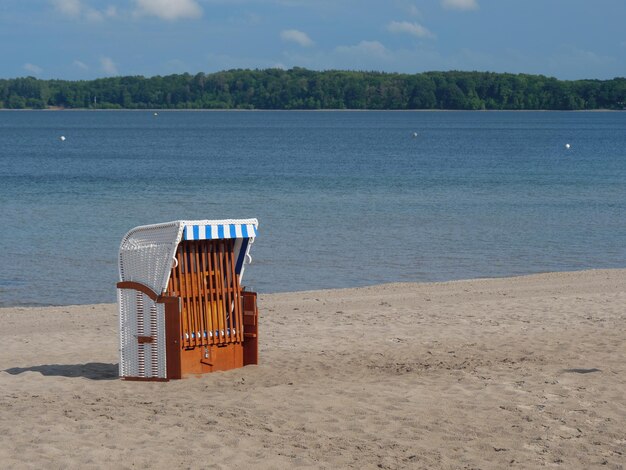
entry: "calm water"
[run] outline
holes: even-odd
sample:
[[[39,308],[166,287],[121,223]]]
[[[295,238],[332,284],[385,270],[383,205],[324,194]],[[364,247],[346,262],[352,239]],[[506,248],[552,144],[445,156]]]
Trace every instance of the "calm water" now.
[[[626,267],[626,113],[345,112],[160,112],[157,118],[152,112],[0,112],[0,305],[77,304],[116,301],[117,249],[122,236],[133,226],[179,219],[258,217],[261,231],[252,251],[254,262],[247,270],[245,284],[261,292],[269,292],[355,286],[394,281],[426,281],[513,275],[546,271]]]

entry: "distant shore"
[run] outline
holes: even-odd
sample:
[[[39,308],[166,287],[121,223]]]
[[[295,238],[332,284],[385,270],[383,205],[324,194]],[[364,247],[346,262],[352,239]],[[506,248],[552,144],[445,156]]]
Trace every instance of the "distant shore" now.
[[[62,107],[160,108],[233,109],[311,109],[359,109],[382,110],[386,109],[523,110],[572,110],[625,109],[626,103],[622,76],[606,80],[562,80],[542,75],[449,70],[414,73],[385,73],[373,71],[333,70],[318,71],[295,67],[290,69],[237,69],[191,75],[187,73],[148,77],[140,76],[114,76],[81,81],[45,79],[30,77],[11,78],[0,81],[0,106],[12,108],[42,108],[50,105]]]
[[[453,109],[343,109],[234,109],[230,108],[216,109],[176,109],[164,108],[142,109],[129,108],[109,109],[49,107],[44,109],[30,108],[18,109],[0,108],[0,111],[16,112],[33,111],[49,112],[54,111],[62,111],[66,112],[79,111],[110,112],[126,111],[133,112],[224,112],[397,112],[401,113],[426,112],[447,112],[490,113],[505,113],[512,112],[519,113],[547,112],[588,113],[593,113],[598,112],[602,113],[607,112],[616,113],[623,112],[626,110],[604,109],[580,110],[555,110],[551,109],[531,110],[475,110]]]
[[[118,316],[115,304],[35,308],[1,308],[0,315],[0,432],[4,437],[0,459],[7,468],[44,467],[55,468],[100,467],[104,461],[111,467],[169,468],[176,466],[195,468],[220,462],[227,468],[258,466],[262,468],[312,467],[317,468],[533,468],[556,465],[571,469],[600,467],[616,469],[623,465],[626,415],[626,315],[626,269],[552,273],[508,278],[429,283],[390,284],[359,288],[260,295],[260,365],[165,383],[124,382],[118,379]]]

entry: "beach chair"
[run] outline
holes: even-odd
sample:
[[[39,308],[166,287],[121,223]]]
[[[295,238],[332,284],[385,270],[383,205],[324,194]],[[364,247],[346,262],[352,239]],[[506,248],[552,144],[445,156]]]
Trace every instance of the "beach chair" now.
[[[118,295],[120,339],[120,376],[126,379],[143,380],[161,380],[178,379],[188,375],[230,369],[258,363],[258,313],[255,293],[244,290],[241,285],[245,264],[250,261],[249,251],[257,233],[257,219],[225,220],[180,221],[136,227],[125,235],[120,245]]]

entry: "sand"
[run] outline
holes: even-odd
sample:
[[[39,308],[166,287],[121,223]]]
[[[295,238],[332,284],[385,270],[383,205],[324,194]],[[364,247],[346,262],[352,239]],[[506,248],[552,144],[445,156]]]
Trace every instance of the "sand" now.
[[[354,289],[260,295],[261,327],[261,365],[163,383],[128,382],[117,379],[117,313],[115,305],[0,309],[0,469],[11,468],[435,468],[626,468],[626,270],[598,270],[570,273],[555,273],[512,278],[420,284],[393,284]]]

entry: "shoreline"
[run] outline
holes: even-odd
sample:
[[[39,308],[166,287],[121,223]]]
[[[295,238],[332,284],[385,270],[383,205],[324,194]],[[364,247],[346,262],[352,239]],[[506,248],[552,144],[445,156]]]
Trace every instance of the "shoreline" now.
[[[339,112],[388,112],[409,113],[413,112],[422,113],[433,112],[437,113],[456,112],[479,113],[500,113],[504,112],[527,113],[537,112],[538,113],[549,112],[562,113],[615,113],[624,112],[624,109],[611,109],[605,108],[599,109],[577,110],[541,109],[482,109],[478,110],[456,109],[347,109],[235,109],[231,108],[209,109],[188,109],[154,108],[139,109],[133,108],[105,109],[48,107],[43,109],[29,108],[16,109],[4,108],[0,108],[0,112],[24,112],[28,111],[43,112],[75,112],[79,111],[108,112],[124,111],[133,112]]]
[[[260,295],[260,365],[164,383],[129,382],[118,379],[118,317],[116,304],[0,308],[0,430],[7,444],[0,447],[0,459],[6,467],[99,468],[104,460],[114,468],[237,467],[282,468],[533,468],[557,465],[566,468],[621,468],[626,440],[622,422],[626,421],[626,315],[626,269],[607,269],[427,283],[394,283],[363,287]]]
[[[404,286],[408,288],[415,288],[431,286],[438,286],[443,287],[460,283],[469,283],[491,281],[508,281],[513,282],[536,278],[551,278],[555,276],[568,275],[575,277],[578,274],[602,272],[626,272],[626,268],[594,268],[571,271],[550,271],[525,274],[517,274],[509,276],[491,277],[482,277],[462,279],[456,279],[441,281],[396,281],[358,286],[292,291],[264,292],[256,292],[261,296],[274,296],[295,295],[299,294],[306,295],[319,294],[344,291],[350,294],[354,291],[383,288],[381,289],[392,288],[398,286]],[[71,304],[28,304],[0,305],[0,313],[4,310],[14,309],[18,310],[39,309],[52,309],[68,307],[82,307],[118,305],[114,302],[103,303]]]

